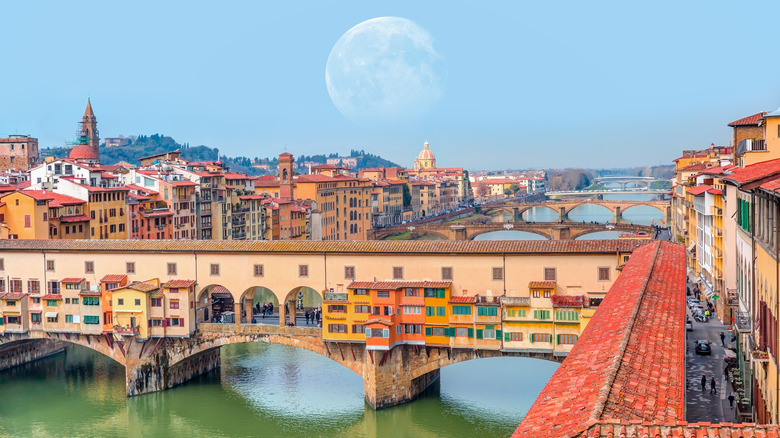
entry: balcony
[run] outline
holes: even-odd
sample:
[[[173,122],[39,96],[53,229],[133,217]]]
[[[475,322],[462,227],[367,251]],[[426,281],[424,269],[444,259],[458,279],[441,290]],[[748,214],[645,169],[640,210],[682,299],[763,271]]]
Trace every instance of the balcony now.
[[[244,232],[240,232],[242,233],[233,233],[232,236],[232,240],[245,240],[246,238],[246,233]]]
[[[124,326],[116,325],[112,328],[114,329],[114,333],[123,336],[137,336],[140,332],[140,326],[132,327],[128,325]]]
[[[756,349],[754,349],[751,353],[751,358],[753,362],[768,363],[769,361],[769,354],[767,351]]]
[[[737,328],[738,332],[745,333],[751,332],[750,315],[746,312],[737,312],[735,320],[735,324]]]
[[[236,220],[235,219],[231,221],[232,226],[237,227],[245,226],[246,224],[246,219]]]

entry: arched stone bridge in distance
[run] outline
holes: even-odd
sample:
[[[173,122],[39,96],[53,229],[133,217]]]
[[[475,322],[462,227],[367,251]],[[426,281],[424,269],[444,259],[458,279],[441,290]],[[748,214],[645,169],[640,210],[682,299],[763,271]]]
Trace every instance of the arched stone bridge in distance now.
[[[569,213],[576,208],[585,205],[596,205],[608,209],[613,215],[613,222],[617,222],[625,211],[631,208],[641,206],[650,207],[655,209],[665,215],[667,221],[671,220],[671,203],[664,201],[629,201],[607,200],[568,200],[566,201],[551,201],[532,203],[507,203],[496,206],[492,206],[485,209],[485,213],[502,211],[512,214],[515,222],[520,222],[524,221],[522,217],[524,213],[532,208],[546,208],[558,214],[559,218],[563,219],[567,218]]]
[[[608,225],[588,223],[567,222],[563,223],[542,222],[534,223],[525,222],[503,223],[484,223],[463,223],[455,225],[443,223],[418,225],[403,225],[370,230],[369,238],[373,240],[382,240],[394,235],[411,232],[410,239],[425,235],[434,235],[446,240],[472,240],[479,235],[491,232],[508,230],[515,231],[524,231],[540,235],[549,240],[573,240],[591,233],[605,231],[618,231],[634,233],[639,232],[644,232],[652,236],[654,231],[653,227],[644,225],[619,223]]]
[[[231,344],[260,342],[291,346],[308,350],[326,357],[348,368],[363,378],[365,398],[376,410],[411,401],[439,377],[440,368],[463,361],[481,358],[509,356],[535,358],[558,362],[562,362],[566,357],[552,352],[483,350],[478,349],[399,345],[388,351],[366,351],[365,344],[328,341],[323,341],[321,328],[249,324],[222,324],[200,323],[196,332],[190,338],[152,338],[138,342],[133,336],[121,340],[106,334],[93,335],[37,332],[13,333],[0,336],[0,355],[9,356],[18,350],[32,351],[40,341],[61,347],[67,344],[83,346],[106,356],[126,368],[126,390],[129,397],[171,388],[218,367],[220,362],[220,347]]]

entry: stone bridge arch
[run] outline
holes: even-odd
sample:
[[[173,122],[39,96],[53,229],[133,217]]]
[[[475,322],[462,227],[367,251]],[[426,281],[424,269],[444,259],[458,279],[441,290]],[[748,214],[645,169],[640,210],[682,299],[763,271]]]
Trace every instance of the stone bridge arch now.
[[[503,227],[498,227],[494,228],[480,228],[470,229],[467,235],[467,240],[474,240],[477,236],[488,233],[500,231],[512,231],[525,232],[538,235],[543,237],[548,240],[553,240],[553,235],[536,228],[529,228],[507,229]]]
[[[26,342],[37,344],[43,342],[47,342],[54,343],[63,347],[70,345],[76,345],[84,347],[99,353],[111,359],[124,367],[126,363],[127,350],[124,341],[120,341],[115,339],[112,334],[91,334],[59,333],[27,332],[29,333],[19,334],[13,333],[0,336],[0,352],[6,349],[21,345]]]
[[[303,285],[293,287],[285,296],[282,302],[283,307],[280,307],[280,325],[285,325],[288,323],[296,324],[296,316],[306,311],[303,309],[321,308],[323,296],[313,284]]]
[[[628,206],[626,208],[622,209],[621,214],[633,208],[640,207],[650,207],[655,209],[659,211],[662,215],[666,216],[671,207],[667,205],[659,205],[655,203],[647,203],[645,204],[640,204]]]
[[[215,316],[220,317],[224,317],[226,312],[233,312],[237,320],[241,317],[240,295],[237,300],[233,292],[226,287],[219,283],[213,283],[203,287],[196,296],[195,313],[197,323],[211,322]]]
[[[565,211],[564,216],[568,216],[573,211],[580,207],[588,205],[592,205],[597,206],[605,210],[609,213],[615,216],[617,212],[615,206],[604,204],[606,203],[596,201],[587,202],[575,203],[565,206]]]
[[[425,363],[413,368],[410,372],[410,378],[415,379],[450,365],[467,361],[486,358],[511,357],[520,357],[537,359],[560,363],[564,360],[566,356],[556,355],[552,353],[526,352],[503,352],[499,350],[452,349],[441,347],[426,348],[427,360]]]
[[[533,208],[545,208],[551,211],[558,216],[559,220],[561,217],[561,211],[559,207],[556,203],[530,203],[526,204],[522,204],[517,207],[517,216],[520,220],[525,221],[523,214]]]
[[[253,285],[245,289],[241,296],[240,302],[242,307],[241,318],[241,323],[251,323],[254,314],[253,310],[256,304],[260,304],[261,308],[265,304],[271,302],[274,306],[274,310],[279,309],[279,303],[278,294],[268,287],[260,285]]]

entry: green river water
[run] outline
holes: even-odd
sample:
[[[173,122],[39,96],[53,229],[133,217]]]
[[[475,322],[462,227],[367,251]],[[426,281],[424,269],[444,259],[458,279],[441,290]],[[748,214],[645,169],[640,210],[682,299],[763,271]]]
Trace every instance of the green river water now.
[[[525,358],[491,358],[468,361],[442,368],[440,382],[412,403],[377,411],[364,403],[362,379],[347,368],[309,351],[286,346],[262,344],[240,344],[222,347],[222,369],[168,391],[131,398],[125,398],[124,368],[102,355],[81,347],[74,347],[61,354],[0,373],[0,436],[23,437],[166,437],[170,436],[237,437],[497,437],[510,435],[557,367],[557,363]]]

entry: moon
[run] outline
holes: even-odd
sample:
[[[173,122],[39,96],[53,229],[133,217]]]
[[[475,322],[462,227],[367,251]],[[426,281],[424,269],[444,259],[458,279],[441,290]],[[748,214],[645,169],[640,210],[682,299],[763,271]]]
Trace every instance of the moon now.
[[[340,37],[331,51],[326,65],[325,78],[328,92],[332,101],[341,114],[354,123],[361,125],[368,125],[405,123],[423,120],[443,94],[444,62],[433,46],[433,39],[427,31],[408,19],[396,17],[380,17],[365,21],[353,27]]]

